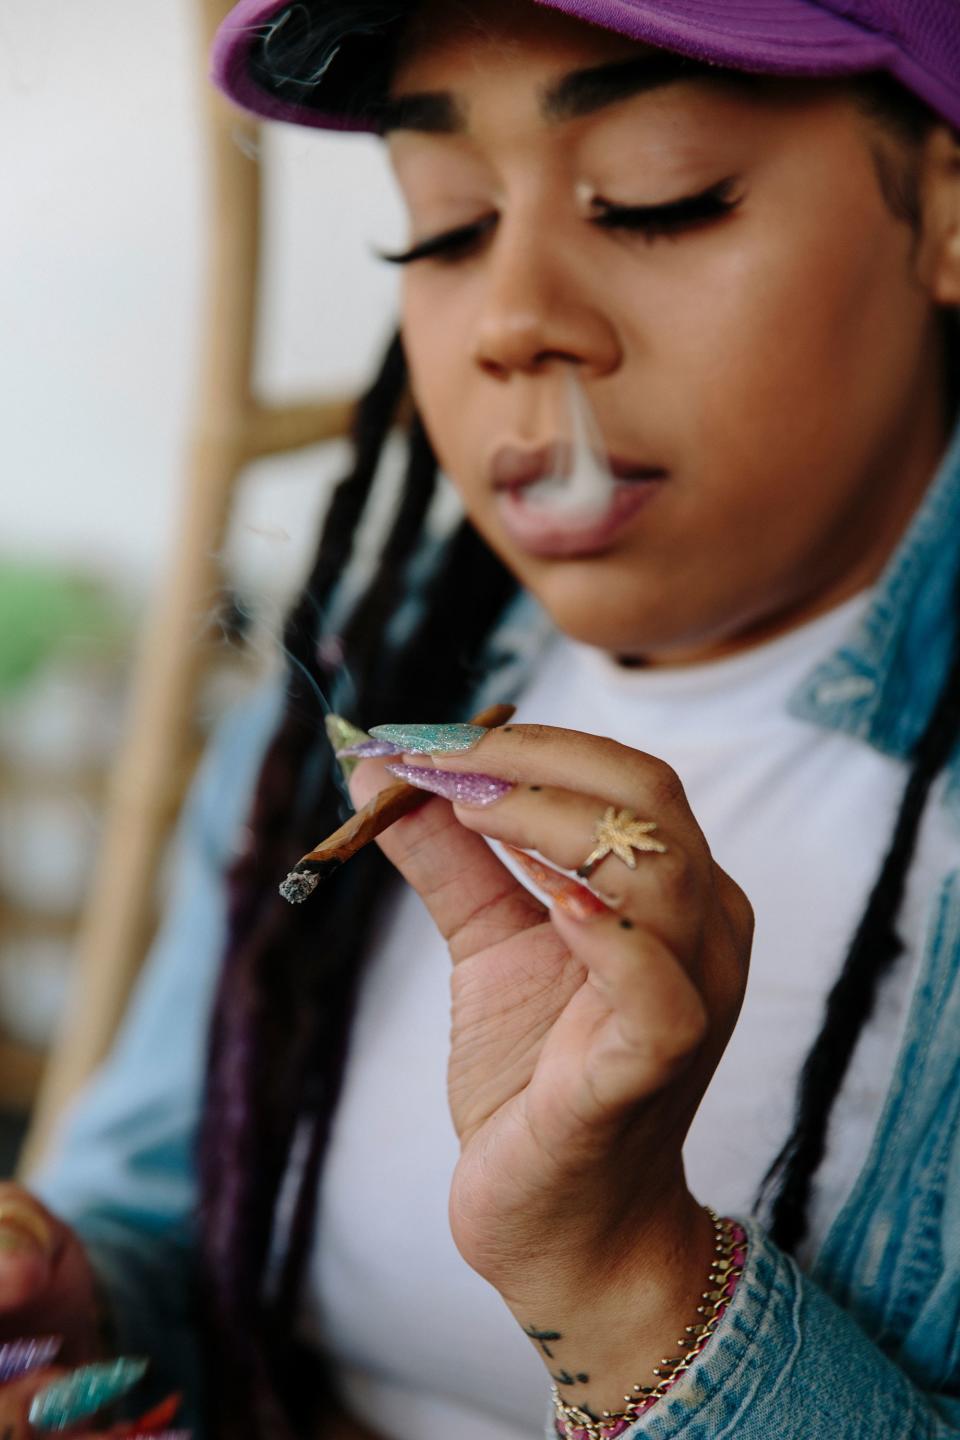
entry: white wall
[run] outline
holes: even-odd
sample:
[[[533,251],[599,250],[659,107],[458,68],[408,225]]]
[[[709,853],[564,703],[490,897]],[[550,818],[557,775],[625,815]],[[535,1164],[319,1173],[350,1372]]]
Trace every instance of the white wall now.
[[[70,558],[105,570],[125,584],[154,578],[171,543],[194,378],[205,208],[199,116],[200,68],[198,32],[191,0],[0,0],[0,552]],[[270,247],[262,385],[271,396],[359,385],[369,372],[395,314],[395,276],[368,254],[372,243],[395,244],[403,235],[399,211],[377,142],[364,137],[327,137],[285,127],[268,127]],[[288,569],[290,547],[306,547],[317,488],[342,460],[342,454],[310,454],[258,473],[245,487],[244,551],[251,572],[267,580],[278,562]]]

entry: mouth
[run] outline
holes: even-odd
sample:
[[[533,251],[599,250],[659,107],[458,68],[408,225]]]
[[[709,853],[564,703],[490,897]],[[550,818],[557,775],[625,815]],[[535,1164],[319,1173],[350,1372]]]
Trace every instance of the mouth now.
[[[504,446],[496,451],[490,463],[489,474],[493,490],[498,493],[524,490],[548,479],[563,480],[571,475],[576,459],[572,445],[558,441],[537,448],[527,449],[516,446]],[[611,453],[604,457],[611,479],[627,483],[665,478],[666,472],[662,467],[652,466]]]
[[[533,449],[505,446],[495,453],[488,469],[500,519],[513,544],[528,554],[545,558],[584,558],[610,550],[631,520],[655,498],[668,476],[666,469],[614,454],[607,454],[602,492],[586,509],[575,509],[564,503],[565,481],[570,477],[576,459],[571,448],[561,442]]]

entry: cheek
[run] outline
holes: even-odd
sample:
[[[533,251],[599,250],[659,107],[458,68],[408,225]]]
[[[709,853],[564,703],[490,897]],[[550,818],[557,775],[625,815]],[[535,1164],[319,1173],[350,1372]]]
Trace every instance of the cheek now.
[[[473,332],[464,311],[463,296],[451,285],[436,284],[411,281],[403,288],[402,321],[404,344],[414,397],[442,469],[454,481],[467,507],[472,509],[471,476],[475,473],[476,451],[488,442],[493,417],[474,414],[479,401],[478,373],[473,360]]]
[[[867,203],[844,226],[842,215],[828,232],[816,225],[789,235],[758,235],[748,254],[728,256],[708,279],[705,304],[687,308],[673,332],[673,343],[687,351],[683,369],[698,376],[699,408],[690,418],[704,453],[727,456],[734,466],[758,459],[788,466],[853,456],[889,411],[917,359],[912,343],[922,344],[927,308],[910,285],[905,240],[889,223],[872,232],[863,222],[872,209]]]

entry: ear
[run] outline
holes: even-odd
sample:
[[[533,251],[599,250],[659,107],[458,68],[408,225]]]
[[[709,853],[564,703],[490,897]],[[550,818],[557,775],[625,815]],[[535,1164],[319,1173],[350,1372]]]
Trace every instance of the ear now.
[[[946,126],[938,126],[927,140],[924,153],[921,184],[922,231],[918,257],[920,277],[935,302],[945,306],[960,305],[960,137]]]

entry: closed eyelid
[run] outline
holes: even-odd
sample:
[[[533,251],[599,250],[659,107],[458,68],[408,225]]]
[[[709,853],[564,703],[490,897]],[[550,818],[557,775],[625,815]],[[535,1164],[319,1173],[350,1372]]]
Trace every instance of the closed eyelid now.
[[[403,252],[389,252],[377,249],[374,253],[384,262],[396,265],[407,265],[419,259],[425,259],[456,247],[460,244],[466,246],[480,240],[496,227],[500,217],[494,214],[426,237]]]
[[[670,227],[676,229],[733,212],[741,204],[742,197],[735,198],[737,177],[729,177],[702,190],[665,201],[634,204],[613,201],[599,195],[589,197],[586,208],[595,212],[585,217],[593,224],[605,229]],[[498,225],[501,216],[495,213],[424,238],[403,253],[376,252],[385,262],[403,266],[424,259],[451,255],[461,249],[465,250],[487,237]]]

